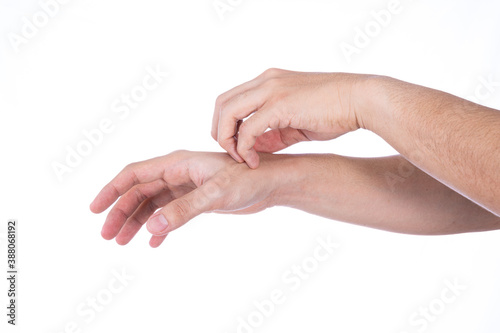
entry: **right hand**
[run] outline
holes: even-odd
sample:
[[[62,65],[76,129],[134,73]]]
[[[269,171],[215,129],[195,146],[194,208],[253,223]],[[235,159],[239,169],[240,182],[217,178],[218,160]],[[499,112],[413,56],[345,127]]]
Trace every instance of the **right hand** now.
[[[329,140],[364,126],[358,113],[359,105],[358,91],[362,97],[366,92],[359,88],[358,83],[368,76],[342,73],[307,73],[287,71],[278,69],[269,69],[253,80],[236,87],[219,96],[216,102],[212,126],[212,137],[238,162],[246,162],[250,168],[257,168],[259,163],[258,152],[274,152],[285,148],[297,142],[309,140]]]

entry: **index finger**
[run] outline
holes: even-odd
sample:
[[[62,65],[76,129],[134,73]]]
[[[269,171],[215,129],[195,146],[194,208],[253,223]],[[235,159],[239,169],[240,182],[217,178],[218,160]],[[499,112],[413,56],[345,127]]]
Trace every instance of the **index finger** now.
[[[90,205],[90,210],[95,213],[100,213],[107,209],[112,204],[122,195],[126,193],[129,189],[138,184],[148,183],[163,177],[166,168],[173,164],[177,159],[170,155],[167,155],[140,162],[129,164],[112,180],[106,185],[102,189]]]
[[[246,91],[258,86],[264,79],[264,73],[249,81],[237,86],[222,94],[216,99],[216,102],[212,121],[212,125],[211,134],[214,139],[217,140],[218,134],[218,128],[221,108],[223,105],[225,103],[234,97],[243,93]]]

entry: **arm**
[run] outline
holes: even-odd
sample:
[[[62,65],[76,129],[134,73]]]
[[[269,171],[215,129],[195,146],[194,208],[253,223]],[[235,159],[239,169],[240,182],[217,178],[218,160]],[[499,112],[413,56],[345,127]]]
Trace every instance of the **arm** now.
[[[500,218],[475,204],[434,179],[414,166],[401,156],[395,156],[379,158],[351,158],[332,155],[307,155],[302,157],[295,157],[287,170],[293,175],[276,196],[278,204],[295,208],[332,219],[374,228],[403,233],[416,234],[448,234],[491,230],[500,228]]]
[[[359,98],[363,103],[359,111],[364,122],[363,126],[378,134],[415,165],[451,188],[499,216],[500,210],[500,112],[496,110],[472,103],[452,95],[443,92],[385,77],[373,77],[361,83],[362,89],[370,92],[367,98]]]
[[[227,152],[238,162],[244,161],[252,168],[258,168],[259,158],[256,152],[275,152],[300,141],[315,140],[328,140],[362,127],[377,133],[410,161],[433,177],[500,217],[500,111],[481,106],[443,92],[385,77],[356,74],[336,73],[304,73],[270,69],[253,80],[234,88],[219,96],[216,103],[212,126],[212,135]],[[239,120],[244,120],[238,128]]]
[[[260,154],[261,166],[254,170],[236,162],[226,154],[181,151],[149,160],[129,165],[104,187],[89,207],[95,213],[103,212],[118,199],[108,214],[102,230],[102,235],[106,240],[115,238],[119,244],[127,244],[145,223],[153,236],[149,244],[155,248],[162,243],[168,233],[180,227],[199,214],[206,212],[249,214],[277,205],[289,206],[332,219],[398,232],[421,234],[435,234],[490,230],[500,228],[500,219],[457,194],[415,168],[409,177],[395,185],[387,180],[387,175],[410,166],[406,160],[400,157],[369,159],[348,158],[332,155],[282,155]]]

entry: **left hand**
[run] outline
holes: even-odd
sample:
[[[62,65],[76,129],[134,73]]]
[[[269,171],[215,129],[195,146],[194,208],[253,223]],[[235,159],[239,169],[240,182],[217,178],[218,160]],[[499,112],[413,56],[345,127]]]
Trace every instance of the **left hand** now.
[[[162,243],[168,233],[176,229],[203,212],[209,212],[249,214],[257,212],[274,205],[274,194],[281,184],[286,183],[286,173],[279,161],[287,158],[279,155],[261,154],[263,165],[259,170],[251,170],[244,164],[236,163],[227,153],[217,153],[178,151],[168,155],[128,165],[109,183],[100,192],[89,207],[93,213],[101,213],[121,197],[108,214],[102,230],[102,236],[109,240],[115,238],[118,243],[123,245],[128,243],[146,222],[148,230],[153,234],[149,244],[155,248]]]

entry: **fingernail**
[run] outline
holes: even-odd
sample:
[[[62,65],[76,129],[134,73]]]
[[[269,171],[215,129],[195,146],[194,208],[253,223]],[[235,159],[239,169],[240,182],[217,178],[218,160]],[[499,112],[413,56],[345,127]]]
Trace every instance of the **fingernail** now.
[[[161,232],[167,228],[168,224],[167,220],[166,219],[163,214],[159,213],[154,215],[148,220],[147,225],[149,231],[156,234]]]
[[[230,155],[234,158],[233,159],[240,163],[244,162],[243,158],[236,152],[235,152],[232,154]]]

